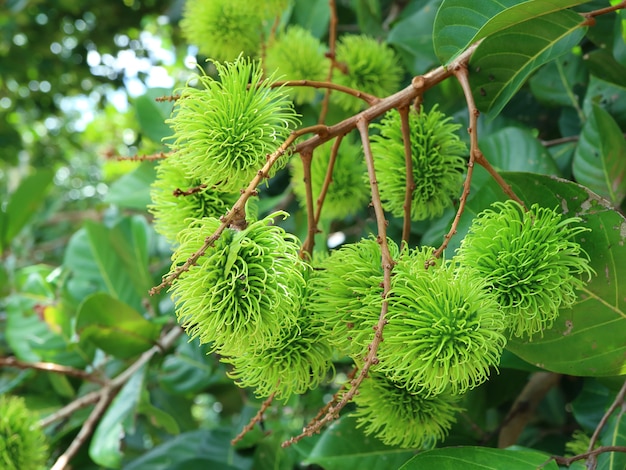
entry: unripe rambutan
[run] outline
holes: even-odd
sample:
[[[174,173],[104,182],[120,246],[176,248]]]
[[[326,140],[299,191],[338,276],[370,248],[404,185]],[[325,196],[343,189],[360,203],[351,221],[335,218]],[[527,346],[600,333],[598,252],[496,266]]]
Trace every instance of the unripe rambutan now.
[[[321,81],[325,80],[329,69],[329,60],[325,57],[323,44],[307,30],[299,26],[291,26],[273,42],[268,45],[264,62],[265,71],[277,75],[282,80],[304,80]],[[310,103],[315,97],[316,90],[311,87],[292,87],[287,90],[297,104]]]
[[[382,293],[383,271],[381,263],[381,247],[374,238],[368,238],[353,244],[345,245],[333,252],[322,264],[323,268],[315,272],[309,283],[311,290],[310,310],[316,316],[326,332],[329,342],[342,353],[359,359],[367,350],[367,346],[372,340],[374,333],[373,327],[377,324],[382,308]],[[392,257],[397,257],[399,250],[393,241],[388,241]]]
[[[347,73],[336,70],[333,79],[335,83],[382,98],[398,91],[403,76],[403,72],[395,52],[387,44],[379,42],[375,39],[364,35],[343,35],[338,42],[336,50],[336,60],[346,67]],[[355,112],[363,108],[364,102],[356,97],[343,93],[335,92],[331,95],[333,101],[347,111]]]
[[[222,235],[197,263],[173,281],[171,289],[175,300],[177,317],[191,338],[198,337],[202,343],[212,343],[212,349],[226,355],[235,355],[250,348],[268,347],[275,343],[281,331],[292,326],[297,320],[297,314],[304,286],[303,263],[299,257],[299,241],[280,227],[271,224],[274,218],[285,213],[278,212],[251,224],[243,230],[226,229]],[[173,261],[172,270],[187,260],[220,225],[217,219],[202,219],[180,233],[178,240],[180,244],[172,256]]]
[[[344,139],[338,151],[333,170],[332,180],[325,197],[321,216],[325,219],[341,219],[354,214],[366,206],[371,196],[370,189],[365,179],[367,169],[363,159],[360,147],[348,142]],[[330,142],[316,148],[311,163],[311,184],[314,204],[320,194],[322,189],[330,159],[332,143]],[[294,192],[301,206],[306,208],[306,189],[304,178],[303,164],[300,157],[296,155],[292,159],[291,163],[292,183]]]
[[[226,213],[238,198],[238,194],[220,192],[211,187],[204,185],[200,179],[189,178],[178,154],[174,154],[158,163],[156,179],[151,187],[151,198],[153,202],[148,208],[154,216],[154,228],[172,244],[175,240],[178,233],[187,227],[193,220],[208,217],[218,218]]]
[[[247,57],[256,57],[260,49],[262,29],[262,12],[255,3],[244,0],[194,0],[185,2],[183,17],[180,23],[182,34],[188,42],[197,46],[200,53],[216,60],[234,60],[241,54]]]
[[[445,391],[455,394],[464,392],[484,382],[488,378],[490,368],[498,365],[506,340],[504,333],[506,321],[495,300],[485,289],[482,281],[464,273],[458,274],[450,262],[424,269],[425,262],[432,254],[432,248],[421,248],[401,257],[394,269],[389,299],[388,321],[383,333],[384,340],[378,351],[378,369],[394,380],[404,384],[409,391],[436,395]]]
[[[253,387],[257,396],[266,397],[275,392],[277,399],[286,401],[292,394],[303,394],[308,390],[316,388],[327,376],[332,369],[332,349],[319,325],[307,310],[309,303],[308,297],[302,297],[297,323],[281,331],[277,341],[269,347],[249,350],[242,354],[232,357],[227,357],[222,360],[235,366],[229,374],[240,387]]]
[[[357,409],[353,414],[357,419],[358,427],[364,427],[366,435],[373,434],[388,445],[398,446],[406,448],[414,448],[433,447],[437,442],[444,439],[451,426],[455,421],[455,414],[462,410],[458,405],[459,397],[446,394],[427,396],[410,391],[398,383],[379,373],[370,373],[369,377],[362,382],[354,399]]]
[[[460,193],[466,163],[463,156],[467,151],[466,145],[460,140],[456,132],[460,126],[452,122],[434,106],[429,112],[410,111],[409,120],[414,190],[412,195],[410,215],[412,220],[422,220],[441,216],[446,208],[452,205],[452,198]],[[406,186],[405,154],[401,126],[401,119],[398,110],[392,110],[386,114],[381,123],[373,125],[381,134],[371,136],[371,145],[375,160],[376,172],[384,208],[398,218],[403,216]]]
[[[475,218],[457,253],[456,259],[461,266],[470,266],[474,276],[479,276],[496,299],[506,316],[511,336],[531,338],[551,327],[561,308],[571,308],[577,300],[577,290],[586,285],[583,276],[591,277],[593,271],[589,264],[589,257],[574,238],[580,234],[591,229],[577,225],[582,220],[577,217],[564,218],[556,210],[541,207],[535,203],[527,212],[516,200],[495,203]]]
[[[264,165],[268,155],[276,151],[299,121],[292,104],[283,89],[269,87],[271,79],[264,80],[259,64],[242,58],[227,64],[214,63],[220,76],[219,82],[206,75],[200,75],[198,79],[200,88],[186,87],[181,90],[172,116],[168,121],[174,132],[172,147],[186,167],[186,173],[190,178],[199,179],[209,186],[215,186],[225,192],[235,192],[246,186]],[[270,172],[270,176],[287,162],[279,161]]]
[[[0,467],[4,470],[44,470],[48,454],[48,449],[45,436],[42,429],[38,425],[36,416],[28,410],[22,398],[3,394],[0,398]]]

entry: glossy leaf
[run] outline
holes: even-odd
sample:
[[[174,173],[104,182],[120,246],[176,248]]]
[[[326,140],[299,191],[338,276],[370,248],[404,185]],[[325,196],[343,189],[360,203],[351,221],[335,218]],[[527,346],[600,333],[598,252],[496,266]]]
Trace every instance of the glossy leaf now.
[[[488,134],[485,138],[480,140],[480,149],[494,167],[506,171],[525,171],[543,174],[558,175],[560,171],[549,153],[529,130],[517,127],[508,127],[496,132]]]
[[[609,389],[603,385],[596,378],[585,378],[582,389],[571,404],[572,413],[577,423],[581,426],[584,431],[590,435],[594,431],[612,400]]]
[[[612,54],[608,51],[603,49],[598,49],[585,54],[584,57],[585,63],[590,72],[597,77],[606,81],[620,86],[624,86],[624,78],[626,75],[626,66],[623,65],[616,61]]]
[[[24,178],[8,200],[6,208],[0,206],[0,253],[6,248],[11,241],[24,227],[34,214],[39,206],[43,203],[45,194],[49,185],[52,181],[53,175],[52,171],[41,169],[36,172]]]
[[[583,104],[583,110],[586,116],[590,114],[594,104],[600,106],[609,113],[621,128],[626,128],[626,83],[622,86],[618,86],[600,79],[591,75],[587,92]]]
[[[569,53],[540,68],[534,76],[529,80],[529,84],[534,97],[541,102],[549,106],[578,106],[584,93],[588,80],[588,73],[580,56]]]
[[[562,310],[552,329],[545,331],[543,337],[535,336],[532,341],[514,338],[509,340],[506,348],[533,365],[555,372],[579,376],[608,376],[626,373],[626,344],[623,333],[626,328],[626,219],[619,213],[613,210],[611,204],[583,186],[553,177],[524,173],[503,173],[504,177],[519,197],[528,205],[537,203],[544,207],[558,208],[568,216],[580,216],[591,230],[580,235],[577,240],[589,255],[596,274],[579,294],[579,301],[570,309]],[[455,238],[461,238],[466,233],[472,217],[495,201],[507,199],[502,190],[492,180],[481,189],[469,203]]]
[[[218,375],[212,366],[212,358],[207,355],[209,349],[204,345],[200,345],[198,340],[189,341],[186,337],[181,340],[181,344],[176,349],[176,354],[170,355],[165,358],[161,366],[161,370],[159,376],[159,382],[164,389],[171,393],[182,395],[192,393],[197,393],[220,380],[221,374]]]
[[[464,0],[444,0],[437,13],[434,25],[434,49],[442,64],[448,64],[469,46],[479,40],[511,27],[545,15],[587,2],[588,0],[529,0],[525,1],[513,0],[484,0],[477,4],[473,4]]]
[[[144,381],[145,369],[144,367],[131,376],[107,409],[95,430],[89,446],[89,454],[93,461],[102,466],[109,468],[120,468],[123,455],[121,447],[121,443],[125,434],[124,429],[127,425],[126,420],[131,417],[139,403]]]
[[[243,470],[249,469],[251,465],[251,459],[238,455],[229,442],[233,438],[228,432],[220,430],[197,430],[181,434],[152,449],[131,463],[125,466],[123,470],[170,470],[174,469],[187,470],[223,469],[228,470],[236,469]]]
[[[611,416],[607,422],[600,435],[600,442],[605,446],[626,446],[626,414],[618,407]],[[607,452],[598,456],[598,470],[621,470],[626,468],[626,454],[622,452]]]
[[[362,430],[356,427],[356,420],[350,417],[342,417],[331,425],[322,435],[307,458],[306,463],[319,465],[326,470],[340,470],[352,468],[374,469],[379,468],[398,468],[414,454],[416,450],[410,450],[387,446],[374,437],[365,435]]]
[[[536,69],[563,54],[579,43],[585,33],[580,15],[571,11],[565,10],[528,20],[485,38],[473,55],[470,62],[471,68],[470,78],[477,107],[483,112],[495,117]]]
[[[443,470],[456,470],[461,468],[465,470],[527,470],[539,468],[547,470],[557,470],[558,466],[547,454],[531,450],[526,450],[521,448],[501,449],[478,447],[447,447],[428,451],[418,454],[399,468],[399,470],[428,470],[432,469]]]
[[[144,162],[132,171],[122,176],[112,184],[105,198],[105,202],[127,208],[141,210],[145,210],[151,202],[150,191],[150,186],[154,182],[156,175],[155,164],[152,162]]]
[[[593,105],[587,121],[584,126],[575,155],[573,163],[573,172],[577,181],[610,200],[616,207],[620,205],[626,196],[626,142],[621,130],[612,117],[603,109],[597,105]]]
[[[138,312],[128,305],[105,293],[97,293],[88,297],[79,308],[76,321],[76,330],[82,341],[89,341],[107,353],[120,358],[128,358],[138,355],[153,346],[158,338],[160,330],[159,326],[147,320]]]

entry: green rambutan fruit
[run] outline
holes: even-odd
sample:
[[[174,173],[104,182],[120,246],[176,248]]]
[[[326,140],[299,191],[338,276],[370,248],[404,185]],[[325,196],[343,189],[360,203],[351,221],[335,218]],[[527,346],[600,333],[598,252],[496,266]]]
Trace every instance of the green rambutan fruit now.
[[[216,80],[206,75],[198,76],[199,88],[187,86],[180,90],[180,97],[176,103],[172,117],[168,121],[174,132],[172,150],[178,154],[186,169],[186,175],[225,192],[236,192],[246,186],[265,164],[268,154],[275,152],[288,136],[293,128],[300,124],[291,102],[283,89],[269,87],[272,79],[264,80],[259,64],[239,57],[235,62],[223,64],[215,63],[220,79]],[[270,176],[287,163],[280,160],[270,171]]]
[[[452,199],[460,193],[466,163],[463,157],[467,152],[466,146],[459,138],[456,132],[460,126],[455,124],[434,106],[429,112],[412,110],[409,115],[410,134],[414,188],[411,203],[411,220],[431,219],[441,216],[446,208],[452,205]],[[371,136],[371,145],[375,160],[376,172],[384,208],[396,217],[403,217],[406,188],[406,174],[405,157],[400,114],[396,109],[386,114],[381,123],[373,125],[381,134]]]
[[[27,408],[23,398],[2,394],[0,398],[0,467],[4,470],[44,470],[48,454],[47,440],[43,431],[38,423],[37,417]]]
[[[366,181],[367,170],[360,147],[344,140],[339,149],[333,169],[332,181],[325,196],[323,208],[321,215],[325,220],[341,219],[354,214],[366,206],[371,197],[370,188]],[[321,192],[330,160],[332,145],[331,141],[315,149],[311,163],[311,183],[314,205]],[[302,208],[306,206],[306,190],[302,160],[298,155],[292,157],[291,165],[292,181],[293,190]]]
[[[256,396],[266,397],[275,392],[277,399],[285,401],[293,394],[302,394],[317,387],[328,375],[333,368],[332,360],[333,354],[332,349],[319,325],[307,310],[309,303],[306,293],[302,300],[297,322],[281,332],[276,342],[268,347],[248,350],[243,354],[232,357],[226,357],[222,360],[235,366],[229,374],[239,386],[254,388]]]
[[[151,187],[151,194],[152,204],[147,208],[154,216],[154,228],[171,243],[175,241],[177,234],[188,226],[193,220],[208,217],[218,218],[226,213],[238,198],[238,194],[220,192],[211,187],[204,185],[200,179],[189,178],[178,154],[174,154],[159,162],[156,178]]]
[[[476,217],[457,252],[456,259],[460,266],[470,267],[476,277],[480,277],[499,304],[507,319],[511,336],[529,338],[551,327],[560,309],[572,307],[577,299],[577,290],[586,285],[583,276],[591,277],[593,270],[589,265],[589,257],[574,238],[580,234],[591,229],[578,225],[581,219],[577,217],[564,218],[554,209],[543,208],[534,203],[528,212],[516,201],[508,200],[504,202],[497,202]]]
[[[321,81],[326,80],[329,68],[329,61],[324,54],[324,47],[318,38],[314,37],[311,32],[299,26],[294,25],[290,27],[267,47],[264,63],[265,70],[274,74],[282,80],[304,80]],[[311,87],[292,87],[287,90],[297,104],[310,103],[315,99],[316,90]]]
[[[483,383],[489,375],[490,368],[498,365],[506,340],[503,333],[506,327],[506,321],[494,298],[485,290],[482,281],[466,273],[457,273],[451,263],[444,263],[424,269],[425,261],[432,256],[433,248],[422,248],[400,258],[393,272],[386,326],[383,333],[384,340],[377,353],[379,361],[377,368],[394,380],[404,384],[409,391],[422,393],[426,395],[436,395],[445,391],[456,395]]]
[[[364,35],[344,35],[338,41],[336,51],[336,60],[345,66],[347,72],[336,70],[333,79],[335,83],[382,98],[392,94],[398,91],[403,75],[403,70],[395,53],[391,47],[384,43],[379,42],[375,39]],[[339,92],[335,92],[331,95],[333,101],[346,111],[353,112],[358,111],[364,107],[364,102],[354,96]]]
[[[373,327],[377,324],[382,308],[382,295],[383,269],[381,263],[381,247],[375,239],[369,238],[353,244],[348,244],[333,252],[322,264],[323,268],[316,271],[308,283],[311,289],[310,311],[315,315],[325,331],[329,342],[341,352],[354,358],[360,358],[367,350],[368,344],[372,341],[374,333]],[[393,258],[397,257],[399,250],[395,243],[389,239],[388,243]]]
[[[447,394],[443,394],[427,396],[410,391],[399,383],[392,380],[380,373],[371,372],[369,377],[362,382],[353,400],[357,407],[353,414],[357,419],[357,427],[363,427],[367,435],[373,434],[387,445],[398,446],[406,448],[427,448],[432,447],[439,441],[443,440],[455,420],[455,414],[461,410],[458,404],[460,397]]]
[[[185,2],[182,19],[180,23],[182,34],[188,42],[197,46],[200,53],[215,60],[234,60],[241,54],[247,57],[257,57],[261,45],[263,21],[262,12],[255,3],[247,0],[194,0]]]
[[[212,350],[225,355],[236,355],[250,348],[268,347],[276,342],[284,328],[290,328],[296,321],[305,282],[303,277],[304,265],[299,256],[299,242],[295,236],[287,233],[280,227],[272,225],[274,218],[287,213],[278,212],[250,224],[243,230],[227,229],[197,262],[173,281],[171,289],[175,300],[177,317],[189,336],[193,338],[198,337],[201,343],[212,343]],[[172,255],[172,270],[186,261],[220,225],[217,219],[206,218],[197,221],[179,233],[179,246]]]

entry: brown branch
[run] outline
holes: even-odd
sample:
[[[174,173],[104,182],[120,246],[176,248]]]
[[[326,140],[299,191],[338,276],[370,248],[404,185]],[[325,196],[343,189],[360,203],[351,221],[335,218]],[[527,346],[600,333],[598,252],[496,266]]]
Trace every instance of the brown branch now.
[[[326,195],[332,181],[332,175],[338,152],[341,143],[343,139],[343,136],[338,136],[333,144],[330,155],[327,170],[323,184],[320,193],[316,202],[317,206],[316,207],[315,220],[318,224],[320,219],[323,205]]]
[[[570,457],[556,456],[552,456],[544,465],[548,463],[552,460],[556,461],[560,465],[570,466],[574,462],[592,457],[595,461],[596,456],[602,453],[613,452],[617,452],[626,453],[626,446],[602,446],[595,449],[582,454]],[[591,467],[588,465],[586,467],[591,469],[596,467]]]
[[[303,175],[305,186],[307,217],[307,236],[300,251],[301,256],[312,254],[315,242],[315,235],[318,231],[315,216],[315,211],[313,202],[312,185],[311,165],[313,156],[312,150],[308,149],[300,153],[300,155],[303,167]]]
[[[125,384],[131,376],[145,364],[150,361],[153,356],[170,348],[183,332],[182,328],[176,327],[171,330],[162,336],[157,345],[154,346],[144,353],[132,364],[124,371],[114,378],[109,381],[100,389],[78,398],[54,413],[40,420],[38,425],[45,427],[59,420],[66,418],[76,411],[84,407],[94,403],[99,402],[104,393],[109,393],[106,391],[115,391]]]
[[[408,245],[410,235],[411,223],[411,211],[413,195],[415,184],[413,171],[412,152],[409,118],[409,106],[403,106],[398,109],[401,120],[401,128],[403,140],[405,159],[405,169],[406,181],[405,198],[403,206],[404,211],[404,215],[402,237],[402,241]]]
[[[237,443],[249,432],[253,429],[255,425],[263,420],[263,415],[268,408],[270,407],[276,393],[272,393],[262,404],[259,410],[246,426],[242,430],[236,437],[231,440],[231,445],[235,445]]]
[[[385,318],[388,310],[387,296],[391,286],[391,274],[394,262],[389,251],[386,232],[387,223],[382,206],[375,173],[374,160],[369,139],[369,122],[361,117],[356,124],[361,136],[369,176],[372,195],[372,203],[376,215],[378,235],[377,240],[381,247],[381,262],[383,270],[383,301],[380,315],[375,330],[374,337],[368,348],[364,363],[357,377],[350,382],[351,388],[342,395],[341,400],[329,408],[323,417],[306,427],[300,435],[293,437],[281,445],[285,447],[297,442],[307,436],[311,436],[318,431],[326,424],[337,418],[339,413],[343,408],[356,394],[360,385],[367,376],[370,367],[378,362],[376,355],[377,350],[382,340],[383,329],[386,322]]]
[[[590,20],[598,16],[614,12],[615,11],[626,8],[626,0],[622,1],[619,4],[600,9],[585,13],[581,15]]]
[[[167,152],[159,152],[159,153],[148,155],[137,155],[124,157],[122,156],[112,156],[106,155],[107,158],[113,158],[118,161],[158,161],[167,158],[172,152],[165,153]]]
[[[85,380],[103,385],[107,384],[107,380],[98,374],[93,373],[89,373],[83,370],[48,362],[36,362],[32,363],[18,360],[14,357],[4,357],[0,359],[0,367],[12,367],[25,370],[31,369],[41,371],[50,372],[63,375],[75,377]]]
[[[367,104],[371,106],[381,101],[381,99],[373,95],[341,85],[330,82],[306,80],[289,80],[287,81],[276,81],[271,84],[272,87],[288,86],[291,87],[306,87],[319,88],[338,91],[355,97],[364,100]]]
[[[336,44],[337,28],[338,20],[335,0],[329,0],[330,19],[329,24],[329,37],[328,41],[329,47],[329,51],[327,54],[330,64],[326,82],[331,82],[336,61],[335,60]],[[332,89],[327,88],[323,98],[318,123],[322,125],[325,121],[329,106]]]
[[[198,193],[207,188],[207,184],[200,184],[200,185],[190,188],[186,190],[181,190],[180,188],[176,188],[172,193],[173,197],[187,196],[194,195],[192,194]]]
[[[623,406],[625,402],[626,392],[626,381],[622,386],[615,399],[611,405],[607,410],[598,424],[591,437],[590,442],[588,448],[588,452],[592,452],[599,437],[601,431],[604,427],[608,421],[610,417],[617,408]],[[595,459],[595,456],[589,456],[593,459]]]
[[[165,96],[155,98],[155,101],[160,102],[168,102],[177,101],[179,98],[180,100],[180,95],[176,94],[173,95]]]

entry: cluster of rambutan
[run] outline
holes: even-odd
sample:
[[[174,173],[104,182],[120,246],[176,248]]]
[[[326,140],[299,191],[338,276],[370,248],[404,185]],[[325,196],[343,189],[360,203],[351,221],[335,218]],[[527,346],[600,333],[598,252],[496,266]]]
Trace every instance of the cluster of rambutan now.
[[[3,394],[0,397],[0,467],[4,470],[44,470],[48,454],[48,446],[47,439],[42,428],[38,423],[36,414],[27,408],[25,401],[20,397]]]

